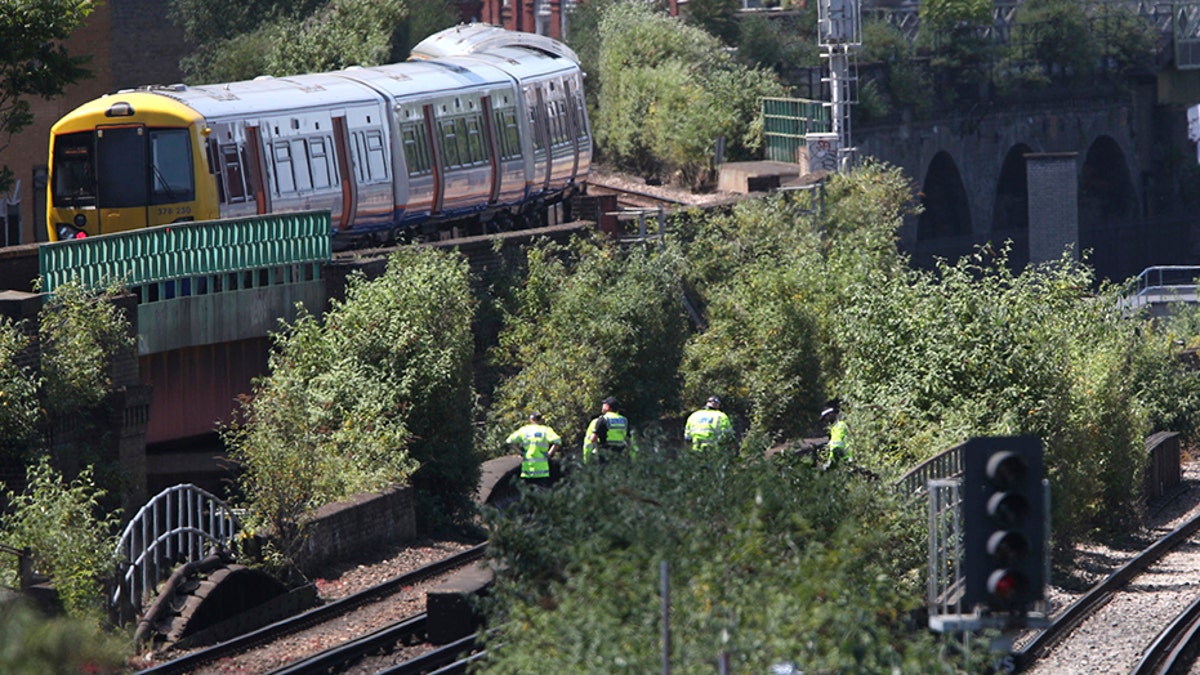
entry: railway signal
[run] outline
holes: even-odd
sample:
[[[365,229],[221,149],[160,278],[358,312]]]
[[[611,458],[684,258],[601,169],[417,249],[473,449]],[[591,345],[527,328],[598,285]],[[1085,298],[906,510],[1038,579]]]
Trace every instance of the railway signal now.
[[[1025,617],[1045,596],[1048,518],[1042,443],[1035,436],[972,439],[963,446],[964,469],[962,505],[963,513],[964,586],[963,605],[968,609],[979,607],[986,613]]]

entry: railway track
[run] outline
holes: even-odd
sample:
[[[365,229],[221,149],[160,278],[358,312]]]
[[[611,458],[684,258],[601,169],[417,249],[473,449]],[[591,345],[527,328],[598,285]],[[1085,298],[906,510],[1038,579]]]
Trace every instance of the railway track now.
[[[274,647],[284,643],[289,654],[299,650],[309,655],[337,647],[346,642],[346,637],[373,632],[381,622],[375,617],[358,617],[357,613],[388,603],[396,606],[388,609],[400,610],[400,595],[413,596],[414,586],[423,583],[432,585],[433,581],[482,558],[487,547],[484,543],[376,585],[363,591],[252,632],[141,671],[139,675],[167,675],[179,673],[262,672],[269,670],[270,657],[265,655]],[[392,644],[405,641],[403,632],[407,630],[411,636],[424,629],[424,617],[409,609],[407,618],[397,621],[382,621],[396,637]],[[423,592],[420,598],[408,598],[408,606],[423,606]],[[323,644],[331,632],[338,635],[334,645]],[[306,636],[306,631],[314,631],[323,635]],[[252,670],[241,669],[242,665],[259,667]],[[326,671],[295,671],[300,672],[330,672]],[[396,627],[408,623],[404,629]]]
[[[1144,675],[1177,671],[1160,669],[1160,664],[1178,661],[1187,655],[1188,650],[1180,646],[1184,640],[1175,636],[1196,633],[1195,622],[1200,615],[1200,607],[1195,600],[1200,588],[1180,589],[1177,580],[1194,579],[1200,570],[1200,544],[1194,537],[1200,529],[1200,515],[1194,515],[1132,558],[1055,617],[1048,628],[1036,635],[1013,655],[1017,672],[1043,673],[1082,672],[1131,672]],[[1096,654],[1098,645],[1106,645],[1105,654]],[[1160,626],[1167,627],[1156,635],[1151,632]]]
[[[667,210],[674,208],[689,205],[685,201],[672,197],[645,190],[639,190],[619,185],[594,177],[590,177],[588,183],[588,194],[593,195],[613,194],[617,196],[618,207],[633,209],[652,209],[663,208]]]

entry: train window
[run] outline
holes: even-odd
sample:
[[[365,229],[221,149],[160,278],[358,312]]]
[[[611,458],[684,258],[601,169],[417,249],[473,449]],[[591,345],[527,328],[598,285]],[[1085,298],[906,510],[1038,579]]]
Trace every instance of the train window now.
[[[414,176],[429,173],[432,167],[432,163],[430,159],[427,138],[423,132],[423,128],[415,124],[406,124],[401,129],[404,151],[409,175]]]
[[[460,153],[459,140],[454,119],[440,122],[443,156],[443,166],[450,167],[460,166],[463,162]]]
[[[94,139],[90,131],[60,135],[54,138],[53,167],[53,203],[58,206],[68,206],[77,207],[94,205],[96,201],[96,185],[94,159]]]
[[[520,153],[519,131],[514,110],[499,110],[494,113],[496,130],[500,149],[500,157],[505,160],[518,157]]]
[[[286,142],[272,143],[272,153],[274,160],[275,193],[279,194],[296,192],[293,170],[290,145]]]
[[[367,165],[369,177],[372,182],[384,181],[388,179],[387,160],[383,141],[382,132],[376,129],[366,131],[365,136]]]
[[[351,146],[352,162],[357,178],[357,183],[365,183],[367,175],[365,156],[366,156],[364,136],[362,132],[354,132]]]
[[[308,147],[312,180],[314,188],[328,188],[333,184],[325,138],[314,138],[309,140]]]
[[[484,141],[482,130],[481,117],[475,116],[465,120],[469,153],[472,163],[478,164],[487,162],[489,158],[488,146]]]
[[[224,178],[221,182],[225,184],[228,203],[240,203],[245,201],[247,193],[242,165],[239,160],[240,155],[235,144],[221,146],[220,151]]]
[[[308,141],[304,139],[292,140],[293,173],[295,180],[296,190],[302,192],[307,191],[311,191],[313,187],[309,160]]]
[[[530,126],[532,137],[532,144],[535,150],[543,150],[545,146],[543,135],[543,126],[536,113],[536,108],[532,107],[529,108],[530,114]]]

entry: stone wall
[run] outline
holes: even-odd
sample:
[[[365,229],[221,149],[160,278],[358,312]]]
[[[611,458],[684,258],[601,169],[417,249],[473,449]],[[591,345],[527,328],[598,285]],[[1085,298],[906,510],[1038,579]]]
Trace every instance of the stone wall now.
[[[346,501],[320,507],[311,525],[306,544],[299,556],[298,566],[307,574],[332,561],[352,558],[378,547],[412,540],[416,535],[416,523],[413,502],[413,487],[407,486],[390,488],[380,493],[358,494]]]

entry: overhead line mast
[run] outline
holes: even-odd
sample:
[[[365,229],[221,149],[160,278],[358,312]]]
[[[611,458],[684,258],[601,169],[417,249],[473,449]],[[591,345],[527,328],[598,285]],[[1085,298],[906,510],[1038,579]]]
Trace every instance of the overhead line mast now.
[[[829,84],[830,100],[823,104],[830,109],[831,130],[837,140],[838,172],[847,172],[854,166],[856,159],[856,149],[852,144],[850,126],[850,107],[855,101],[857,74],[856,52],[861,48],[861,16],[859,0],[818,0],[818,30],[822,57],[829,60],[828,76],[822,79]]]

